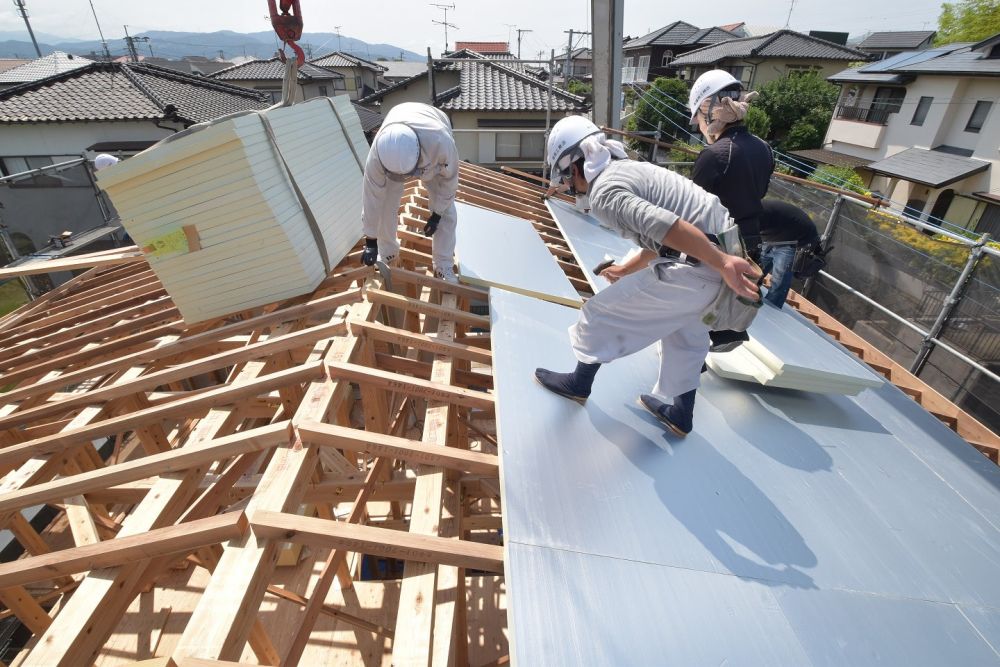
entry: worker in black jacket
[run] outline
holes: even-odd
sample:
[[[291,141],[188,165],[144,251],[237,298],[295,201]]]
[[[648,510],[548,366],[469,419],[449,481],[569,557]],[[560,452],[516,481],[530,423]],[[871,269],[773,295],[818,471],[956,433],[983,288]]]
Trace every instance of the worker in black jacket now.
[[[689,101],[692,122],[697,124],[708,145],[697,157],[693,167],[692,180],[706,191],[717,196],[739,228],[749,257],[759,264],[761,243],[760,228],[761,202],[767,192],[774,165],[773,153],[769,145],[751,133],[742,122],[754,93],[745,96],[739,81],[723,70],[712,70],[699,77],[692,86]],[[733,349],[748,339],[746,332],[712,331],[712,351],[721,352]]]

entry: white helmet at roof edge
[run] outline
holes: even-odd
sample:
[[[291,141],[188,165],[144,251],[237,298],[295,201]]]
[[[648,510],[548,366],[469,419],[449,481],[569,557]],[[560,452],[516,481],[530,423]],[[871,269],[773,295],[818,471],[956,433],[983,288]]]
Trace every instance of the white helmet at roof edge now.
[[[378,158],[384,169],[388,172],[399,175],[410,175],[417,169],[420,153],[419,143],[416,133],[409,127],[402,123],[392,123],[383,127],[378,133],[375,140],[375,148]]]
[[[725,89],[735,87],[737,91],[741,88],[741,83],[731,74],[723,70],[715,69],[707,72],[698,77],[693,84],[690,92],[688,106],[691,112],[691,121],[694,122],[699,108],[705,100]]]
[[[563,180],[569,173],[570,165],[583,155],[579,144],[587,137],[602,132],[595,124],[583,116],[568,116],[558,121],[552,128],[549,135],[547,145],[547,161],[550,168],[552,182],[557,183]]]

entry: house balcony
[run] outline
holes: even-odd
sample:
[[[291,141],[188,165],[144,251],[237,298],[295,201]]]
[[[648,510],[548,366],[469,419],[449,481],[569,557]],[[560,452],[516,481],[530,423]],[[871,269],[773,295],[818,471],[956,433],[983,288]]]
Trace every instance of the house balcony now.
[[[886,129],[889,114],[893,112],[882,107],[862,107],[838,106],[831,121],[826,140],[827,142],[836,141],[867,148],[875,149],[879,148]]]

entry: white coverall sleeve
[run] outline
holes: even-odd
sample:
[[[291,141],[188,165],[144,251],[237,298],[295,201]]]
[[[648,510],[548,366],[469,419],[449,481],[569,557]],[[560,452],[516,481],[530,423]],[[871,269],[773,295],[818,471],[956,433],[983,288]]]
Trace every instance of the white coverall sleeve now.
[[[613,181],[601,184],[591,196],[591,207],[595,217],[616,229],[624,236],[633,240],[640,246],[649,250],[658,251],[663,239],[679,218],[677,214],[648,202],[623,185]]]
[[[430,168],[434,174],[433,178],[428,178],[426,184],[428,189],[431,211],[443,215],[454,203],[457,192],[459,171],[459,157],[456,144],[450,133],[442,131],[442,135],[437,143]]]
[[[374,150],[370,149],[364,171],[362,205],[362,223],[364,235],[369,238],[376,238],[379,244],[380,254],[384,257],[392,257],[398,253],[397,227],[399,202],[404,187],[403,183],[389,180]]]

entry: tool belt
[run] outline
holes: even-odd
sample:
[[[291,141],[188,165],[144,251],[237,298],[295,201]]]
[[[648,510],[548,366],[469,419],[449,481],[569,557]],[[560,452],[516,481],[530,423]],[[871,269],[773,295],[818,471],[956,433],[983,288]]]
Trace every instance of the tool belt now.
[[[699,265],[700,261],[696,258],[664,245],[660,245],[659,254],[660,258],[670,258],[685,262],[693,266]],[[712,244],[720,245],[719,238],[714,234],[706,234],[706,236]]]
[[[750,301],[738,295],[722,280],[717,294],[714,300],[701,314],[701,321],[713,330],[744,331],[749,327],[763,303],[759,288],[756,301]],[[743,257],[759,270],[755,263],[747,257],[736,224],[731,224],[717,236],[717,242],[720,248],[728,254]]]

